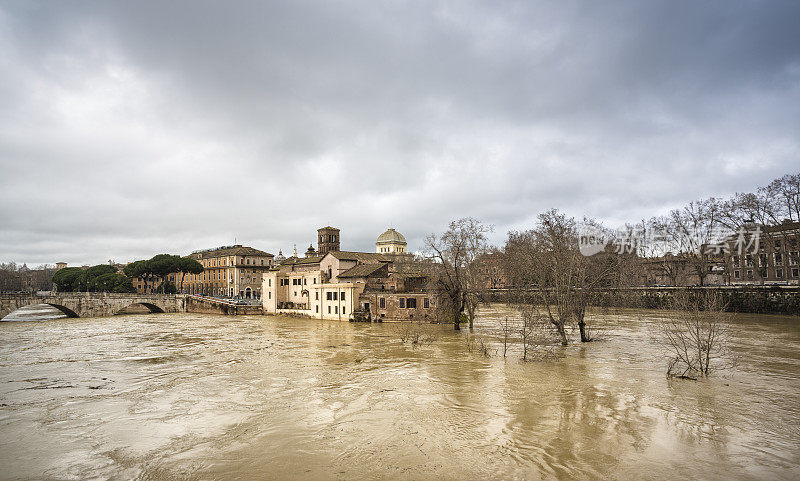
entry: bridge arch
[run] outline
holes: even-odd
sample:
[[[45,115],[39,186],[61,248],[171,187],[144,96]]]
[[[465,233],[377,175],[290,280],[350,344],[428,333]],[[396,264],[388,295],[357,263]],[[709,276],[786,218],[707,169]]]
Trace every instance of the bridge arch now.
[[[59,311],[64,314],[68,318],[76,318],[80,317],[76,312],[69,308],[63,305],[54,303],[44,302],[32,302],[32,303],[24,305],[17,307],[4,316],[0,317],[0,320],[4,320],[13,315],[21,311],[25,312],[24,309],[35,306],[46,306],[51,307]]]
[[[115,314],[125,314],[125,311],[135,306],[142,306],[148,309],[149,313],[165,313],[164,309],[160,307],[155,304],[146,302],[136,302],[129,305],[122,309],[118,310]]]

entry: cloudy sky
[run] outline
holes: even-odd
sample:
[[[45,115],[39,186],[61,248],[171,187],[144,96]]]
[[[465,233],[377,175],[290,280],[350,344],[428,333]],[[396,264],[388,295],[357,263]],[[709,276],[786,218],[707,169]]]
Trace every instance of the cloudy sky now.
[[[0,0],[0,262],[81,264],[149,257],[158,252],[178,253],[237,242],[274,252],[308,248],[318,227],[331,224],[342,229],[343,248],[372,250],[376,236],[390,226],[404,233],[414,251],[427,233],[443,230],[450,219],[471,215],[495,226],[494,241],[501,243],[508,230],[531,227],[538,212],[555,206],[572,215],[597,217],[612,226],[666,212],[693,199],[751,190],[800,167],[800,3],[793,1],[645,2],[427,1],[45,2]]]

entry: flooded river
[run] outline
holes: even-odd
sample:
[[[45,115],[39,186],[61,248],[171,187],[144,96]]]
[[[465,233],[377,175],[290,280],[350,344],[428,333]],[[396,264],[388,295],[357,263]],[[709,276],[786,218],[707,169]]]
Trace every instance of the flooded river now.
[[[400,342],[395,325],[357,324],[263,316],[229,317],[193,314],[138,314],[105,318],[0,323],[0,479],[684,479],[797,479],[800,475],[800,318],[737,315],[731,322],[736,369],[706,381],[668,381],[663,374],[666,362],[653,336],[660,319],[670,313],[654,311],[593,312],[589,321],[600,335],[596,343],[568,346],[564,359],[521,364],[518,353],[488,357],[466,350],[463,336],[442,325],[435,342],[419,347]],[[484,333],[508,312],[498,305],[482,311],[474,332]]]

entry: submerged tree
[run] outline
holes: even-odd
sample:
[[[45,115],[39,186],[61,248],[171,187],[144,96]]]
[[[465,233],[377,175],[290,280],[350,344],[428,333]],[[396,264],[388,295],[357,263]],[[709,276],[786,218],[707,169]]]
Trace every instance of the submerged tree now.
[[[438,295],[437,305],[440,310],[440,314],[452,320],[455,330],[459,330],[462,316],[467,310],[467,317],[471,327],[479,300],[477,262],[478,257],[486,252],[488,245],[486,235],[492,229],[473,218],[463,218],[450,223],[448,230],[440,236],[431,233],[425,240],[425,255],[434,262],[429,263],[429,277]]]
[[[521,232],[510,232],[505,249],[505,269],[514,288],[513,302],[521,309],[528,304],[538,304],[549,322],[556,330],[562,345],[568,345],[566,327],[574,322],[579,328],[581,342],[592,341],[585,322],[585,314],[595,287],[606,287],[619,278],[617,268],[622,257],[603,251],[593,256],[586,256],[579,250],[579,233],[576,221],[553,209],[539,215],[537,226],[533,229]]]
[[[662,335],[661,342],[668,352],[670,357],[666,376],[694,379],[698,376],[707,376],[725,356],[726,352],[724,322],[728,315],[726,311],[727,306],[719,292],[707,291],[691,293],[685,290],[674,292],[669,317],[661,326]]]

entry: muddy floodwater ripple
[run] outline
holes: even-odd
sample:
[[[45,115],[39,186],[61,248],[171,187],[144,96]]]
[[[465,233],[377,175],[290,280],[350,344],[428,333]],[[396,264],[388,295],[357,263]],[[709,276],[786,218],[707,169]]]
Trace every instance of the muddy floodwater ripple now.
[[[0,323],[0,479],[707,479],[798,479],[800,468],[800,318],[736,314],[730,322],[730,344],[736,368],[702,381],[668,380],[664,374],[666,359],[655,337],[666,311],[592,311],[588,319],[599,340],[568,346],[562,359],[522,364],[516,351],[487,358],[466,348],[463,334],[441,325],[433,343],[418,346],[399,341],[396,325],[344,323],[269,316],[228,317],[196,314],[139,314],[102,318]],[[497,305],[481,310],[475,332],[488,338],[508,311]]]

